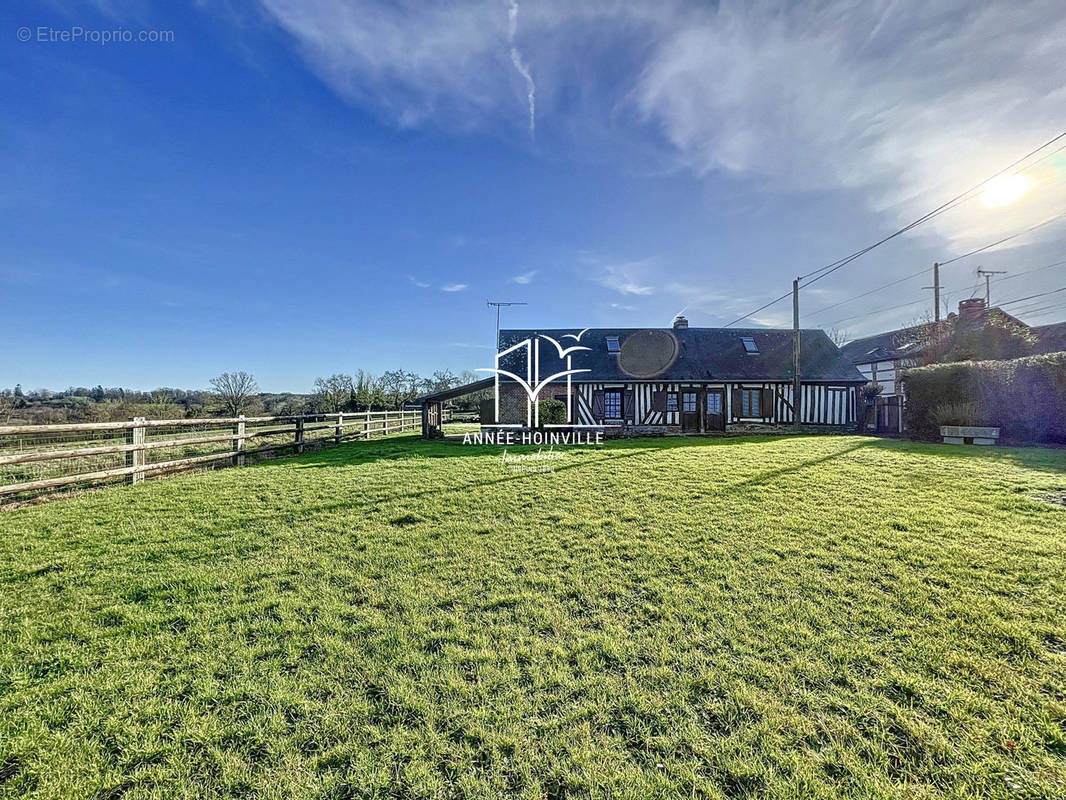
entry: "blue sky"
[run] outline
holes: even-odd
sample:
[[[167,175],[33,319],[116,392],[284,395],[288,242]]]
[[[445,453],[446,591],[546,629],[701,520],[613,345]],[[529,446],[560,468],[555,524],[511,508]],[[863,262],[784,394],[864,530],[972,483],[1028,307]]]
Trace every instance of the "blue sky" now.
[[[338,371],[469,369],[490,363],[494,321],[486,299],[526,301],[503,318],[516,327],[657,326],[684,308],[693,325],[721,325],[788,290],[792,278],[845,255],[938,205],[1066,128],[1066,22],[1055,2],[687,3],[558,2],[382,3],[329,0],[175,3],[12,2],[0,9],[0,317],[0,386],[64,388],[69,385],[203,386],[221,370],[248,369],[265,390],[308,391],[315,377]],[[945,269],[943,280],[951,306],[974,291],[977,265],[1020,273],[1065,259],[1066,161],[1062,152],[1030,169],[1031,191],[1010,207],[990,208],[975,199],[851,265],[803,295],[805,314],[1046,220],[1039,230]],[[905,324],[932,309],[919,278],[808,318],[805,327],[838,327],[855,336]],[[1006,300],[1066,286],[1066,269],[1052,267],[993,284],[993,299]],[[46,41],[77,26],[87,31],[171,31],[171,42]],[[1066,319],[1066,310],[1048,302],[1007,307],[1035,324]],[[787,303],[758,314],[751,324],[790,325]]]

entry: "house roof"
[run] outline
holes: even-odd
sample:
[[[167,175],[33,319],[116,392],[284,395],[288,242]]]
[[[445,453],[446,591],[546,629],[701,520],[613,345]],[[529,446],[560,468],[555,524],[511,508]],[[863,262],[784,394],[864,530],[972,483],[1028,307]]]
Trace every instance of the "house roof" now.
[[[924,324],[899,329],[857,339],[844,344],[840,349],[845,359],[851,364],[870,363],[875,361],[888,360],[918,353],[922,350],[923,332],[928,326]]]
[[[1032,331],[1037,337],[1037,350],[1045,353],[1066,351],[1066,321],[1057,323],[1032,327]]]
[[[608,328],[581,331],[570,329],[501,329],[499,337],[500,351],[528,340],[539,342],[540,374],[543,378],[566,369],[566,358],[560,358],[557,346],[543,337],[551,337],[564,348],[580,346],[592,349],[572,352],[572,368],[590,370],[572,376],[574,382],[607,382],[640,380],[677,381],[790,381],[793,377],[793,331],[776,329],[692,328],[671,329]],[[801,378],[805,381],[861,382],[864,378],[821,329],[801,330]],[[517,352],[501,358],[501,367],[525,376],[525,353]],[[758,354],[748,354],[743,340],[753,340]],[[618,339],[616,352],[610,352],[608,339]],[[580,333],[580,342],[573,339]]]
[[[930,344],[930,334],[938,323],[928,322],[861,338],[848,342],[840,348],[849,363],[858,364],[917,356]],[[1027,327],[1017,318],[997,307],[975,309],[967,314],[950,313],[942,325],[953,326],[954,333],[966,333],[994,324]],[[945,327],[949,332],[952,327]]]
[[[444,390],[417,398],[410,402],[414,405],[419,405],[429,402],[437,402],[455,398],[463,395],[494,387],[495,377],[489,377],[478,381]]]

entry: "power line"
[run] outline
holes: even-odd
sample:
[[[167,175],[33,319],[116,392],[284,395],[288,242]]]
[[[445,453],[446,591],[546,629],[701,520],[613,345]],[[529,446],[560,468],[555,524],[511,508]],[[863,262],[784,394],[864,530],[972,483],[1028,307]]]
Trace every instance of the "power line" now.
[[[829,325],[829,327],[834,327],[840,323],[859,318],[867,318],[875,316],[883,312],[894,310],[911,306],[926,302],[928,298],[920,298],[913,301],[908,301],[900,304],[879,309],[873,312],[865,312],[837,320]],[[1027,300],[1034,299],[1061,292],[1066,291],[1066,287],[1058,289],[996,304],[996,308]],[[973,288],[975,294],[980,284],[980,278]]]
[[[940,268],[982,252],[1031,232],[1064,216],[1060,214],[1026,229],[960,255],[939,263]],[[867,296],[876,292],[928,273],[928,267],[923,269],[875,288],[863,293],[824,307],[808,314],[808,317],[817,315],[825,311]]]
[[[792,292],[789,292],[764,305],[734,320],[723,327],[727,328],[764,310],[787,298],[792,296]]]
[[[1066,308],[1066,303],[1058,303],[1050,305],[1043,304],[1043,301],[1037,301],[1035,304],[1018,309],[1011,312],[1013,316],[1018,317],[1022,315],[1029,317],[1049,311],[1056,310],[1060,308]]]
[[[989,244],[943,262],[939,262],[942,267],[987,250],[1023,235],[1043,226],[1062,218],[1063,214],[1059,214],[1046,220],[1017,233],[1009,235]],[[804,288],[825,277],[847,264],[840,264],[840,265],[802,284],[800,288]]]
[[[1019,159],[1013,162],[969,189],[929,212],[916,220],[877,242],[846,257],[830,264],[801,276],[802,280],[817,274],[812,280],[808,281],[806,285],[814,282],[841,268],[862,255],[946,211],[966,199],[995,178],[1013,169],[1033,156],[1061,139],[1066,138],[1066,130]]]
[[[927,302],[928,298],[924,297],[916,300],[907,302],[892,306],[881,308],[873,312],[864,312],[840,319],[828,324],[828,327],[834,327],[842,323],[853,319],[873,317],[880,313],[923,303]]]
[[[1041,316],[1061,310],[1066,309],[1066,303],[1041,307],[1023,312],[1029,318]]]
[[[803,288],[839,269],[863,255],[957,205],[995,178],[1009,171],[1056,142],[1066,137],[1066,131],[1064,131],[973,187],[934,209],[918,219],[875,243],[823,267],[800,276],[799,280],[811,279],[798,288]],[[789,297],[793,293],[787,293],[723,326],[729,327]]]
[[[1009,280],[1025,275],[1044,270],[1066,265],[1066,260],[1062,260],[1054,263],[1031,269],[1013,273],[998,279],[992,281],[997,283],[1002,281]]]
[[[1066,287],[1061,287],[1061,288],[1024,297],[999,303],[996,305],[999,307],[1037,298],[1066,291]]]

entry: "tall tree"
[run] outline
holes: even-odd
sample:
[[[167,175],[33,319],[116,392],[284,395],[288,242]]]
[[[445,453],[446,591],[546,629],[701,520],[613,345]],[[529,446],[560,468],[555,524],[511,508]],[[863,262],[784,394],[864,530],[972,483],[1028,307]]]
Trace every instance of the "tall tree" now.
[[[427,386],[429,392],[440,392],[460,385],[460,378],[449,369],[437,369],[426,382]]]
[[[401,369],[383,372],[381,379],[382,388],[390,406],[395,409],[400,409],[409,400],[417,395],[422,380],[417,374]]]
[[[345,374],[336,373],[327,378],[316,378],[314,382],[315,391],[324,404],[331,412],[336,413],[346,409],[352,400],[355,390],[353,378]]]
[[[230,416],[238,416],[249,406],[253,398],[260,390],[252,374],[242,371],[232,373],[226,372],[210,380],[210,383],[223,407]]]

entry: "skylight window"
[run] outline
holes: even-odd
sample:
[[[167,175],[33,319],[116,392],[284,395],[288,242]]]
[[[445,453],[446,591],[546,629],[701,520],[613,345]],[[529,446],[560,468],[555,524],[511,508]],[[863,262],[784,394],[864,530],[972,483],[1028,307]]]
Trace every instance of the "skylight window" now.
[[[753,337],[742,337],[741,340],[746,353],[750,355],[759,354],[759,349]]]
[[[607,336],[606,341],[607,353],[616,353],[620,352],[619,336]]]

